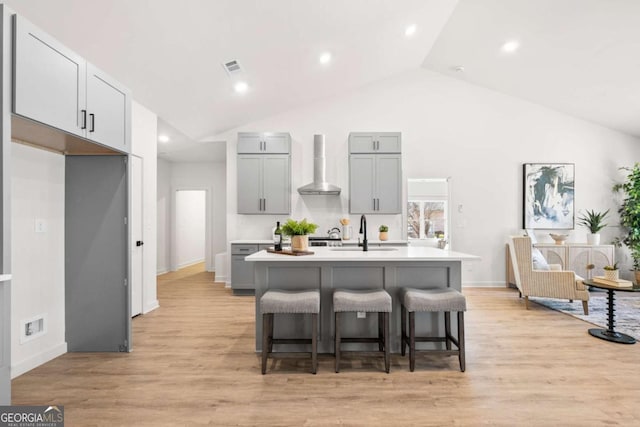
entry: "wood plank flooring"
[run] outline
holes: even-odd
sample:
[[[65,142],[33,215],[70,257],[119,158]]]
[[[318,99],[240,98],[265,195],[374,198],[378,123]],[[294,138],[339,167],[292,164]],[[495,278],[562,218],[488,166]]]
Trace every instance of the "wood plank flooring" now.
[[[304,360],[270,362],[268,375],[260,375],[260,361],[254,352],[253,297],[235,297],[199,265],[158,277],[160,309],[133,320],[133,352],[128,354],[66,354],[13,380],[13,404],[64,404],[67,426],[130,425],[142,426],[255,425],[307,426],[322,425],[464,425],[545,426],[640,425],[640,344],[628,346],[601,341],[588,335],[590,324],[532,303],[528,312],[513,288],[467,288],[468,311],[465,317],[467,342],[467,372],[460,373],[456,357],[418,357],[415,373],[408,371],[408,359],[393,354],[390,374],[381,373],[382,360],[372,359],[360,363],[356,358],[346,359],[339,374],[334,373],[332,356],[322,354],[317,375],[308,374],[309,362]]]

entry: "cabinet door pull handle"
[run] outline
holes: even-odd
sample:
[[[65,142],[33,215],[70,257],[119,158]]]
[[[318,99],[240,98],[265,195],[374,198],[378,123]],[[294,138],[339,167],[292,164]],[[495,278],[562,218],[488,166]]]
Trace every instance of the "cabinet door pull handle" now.
[[[266,198],[264,198],[263,201],[263,211],[266,211]]]
[[[85,109],[81,110],[82,116],[82,124],[81,129],[86,129],[87,123],[87,110],[83,110]]]
[[[95,116],[92,112],[89,116],[91,120],[91,129],[90,127],[89,132],[94,132],[95,130]]]

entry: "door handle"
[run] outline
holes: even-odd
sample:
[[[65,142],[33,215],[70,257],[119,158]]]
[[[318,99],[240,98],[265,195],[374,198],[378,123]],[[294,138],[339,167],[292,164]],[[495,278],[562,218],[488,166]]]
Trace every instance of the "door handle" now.
[[[85,109],[81,110],[82,114],[82,124],[81,129],[86,129],[87,123],[87,110],[83,110]]]
[[[92,112],[89,116],[91,120],[91,129],[90,127],[89,132],[94,132],[95,130],[95,116]]]
[[[136,246],[139,247],[143,245],[144,243],[144,242],[139,240],[137,241],[136,242]]]

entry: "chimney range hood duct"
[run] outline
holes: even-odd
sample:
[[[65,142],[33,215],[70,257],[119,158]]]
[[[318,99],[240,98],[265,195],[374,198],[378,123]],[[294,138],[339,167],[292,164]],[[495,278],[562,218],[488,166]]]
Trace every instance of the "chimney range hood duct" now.
[[[297,189],[300,195],[339,195],[342,190],[338,187],[327,182],[326,181],[326,170],[325,147],[325,138],[323,134],[318,135],[314,135],[314,181],[311,183]]]

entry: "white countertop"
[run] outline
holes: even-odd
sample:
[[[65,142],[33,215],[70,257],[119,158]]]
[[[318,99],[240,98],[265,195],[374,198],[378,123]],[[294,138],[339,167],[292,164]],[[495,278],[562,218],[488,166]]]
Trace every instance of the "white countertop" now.
[[[0,274],[0,282],[3,282],[8,281],[12,279],[12,275],[10,274]]]
[[[239,240],[234,240],[230,241],[230,244],[273,244],[273,240],[263,239],[241,239]],[[377,245],[381,244],[386,245],[404,245],[408,244],[408,240],[389,240],[385,241],[375,240],[368,240],[368,243],[372,245]],[[355,238],[357,239],[342,240],[342,245],[357,245],[359,239]]]
[[[273,240],[263,239],[264,240],[256,239],[250,240],[244,239],[246,240],[236,240],[230,241],[230,244],[273,244]]]
[[[392,249],[390,248],[371,248],[366,252],[354,249],[346,251],[342,248],[313,247],[309,249],[315,253],[313,255],[297,256],[269,253],[263,250],[255,253],[246,257],[245,260],[254,262],[269,261],[295,262],[316,261],[327,262],[331,261],[335,262],[356,261],[463,261],[480,260],[480,257],[473,255],[430,247],[398,247],[391,250],[379,250],[382,249]]]

